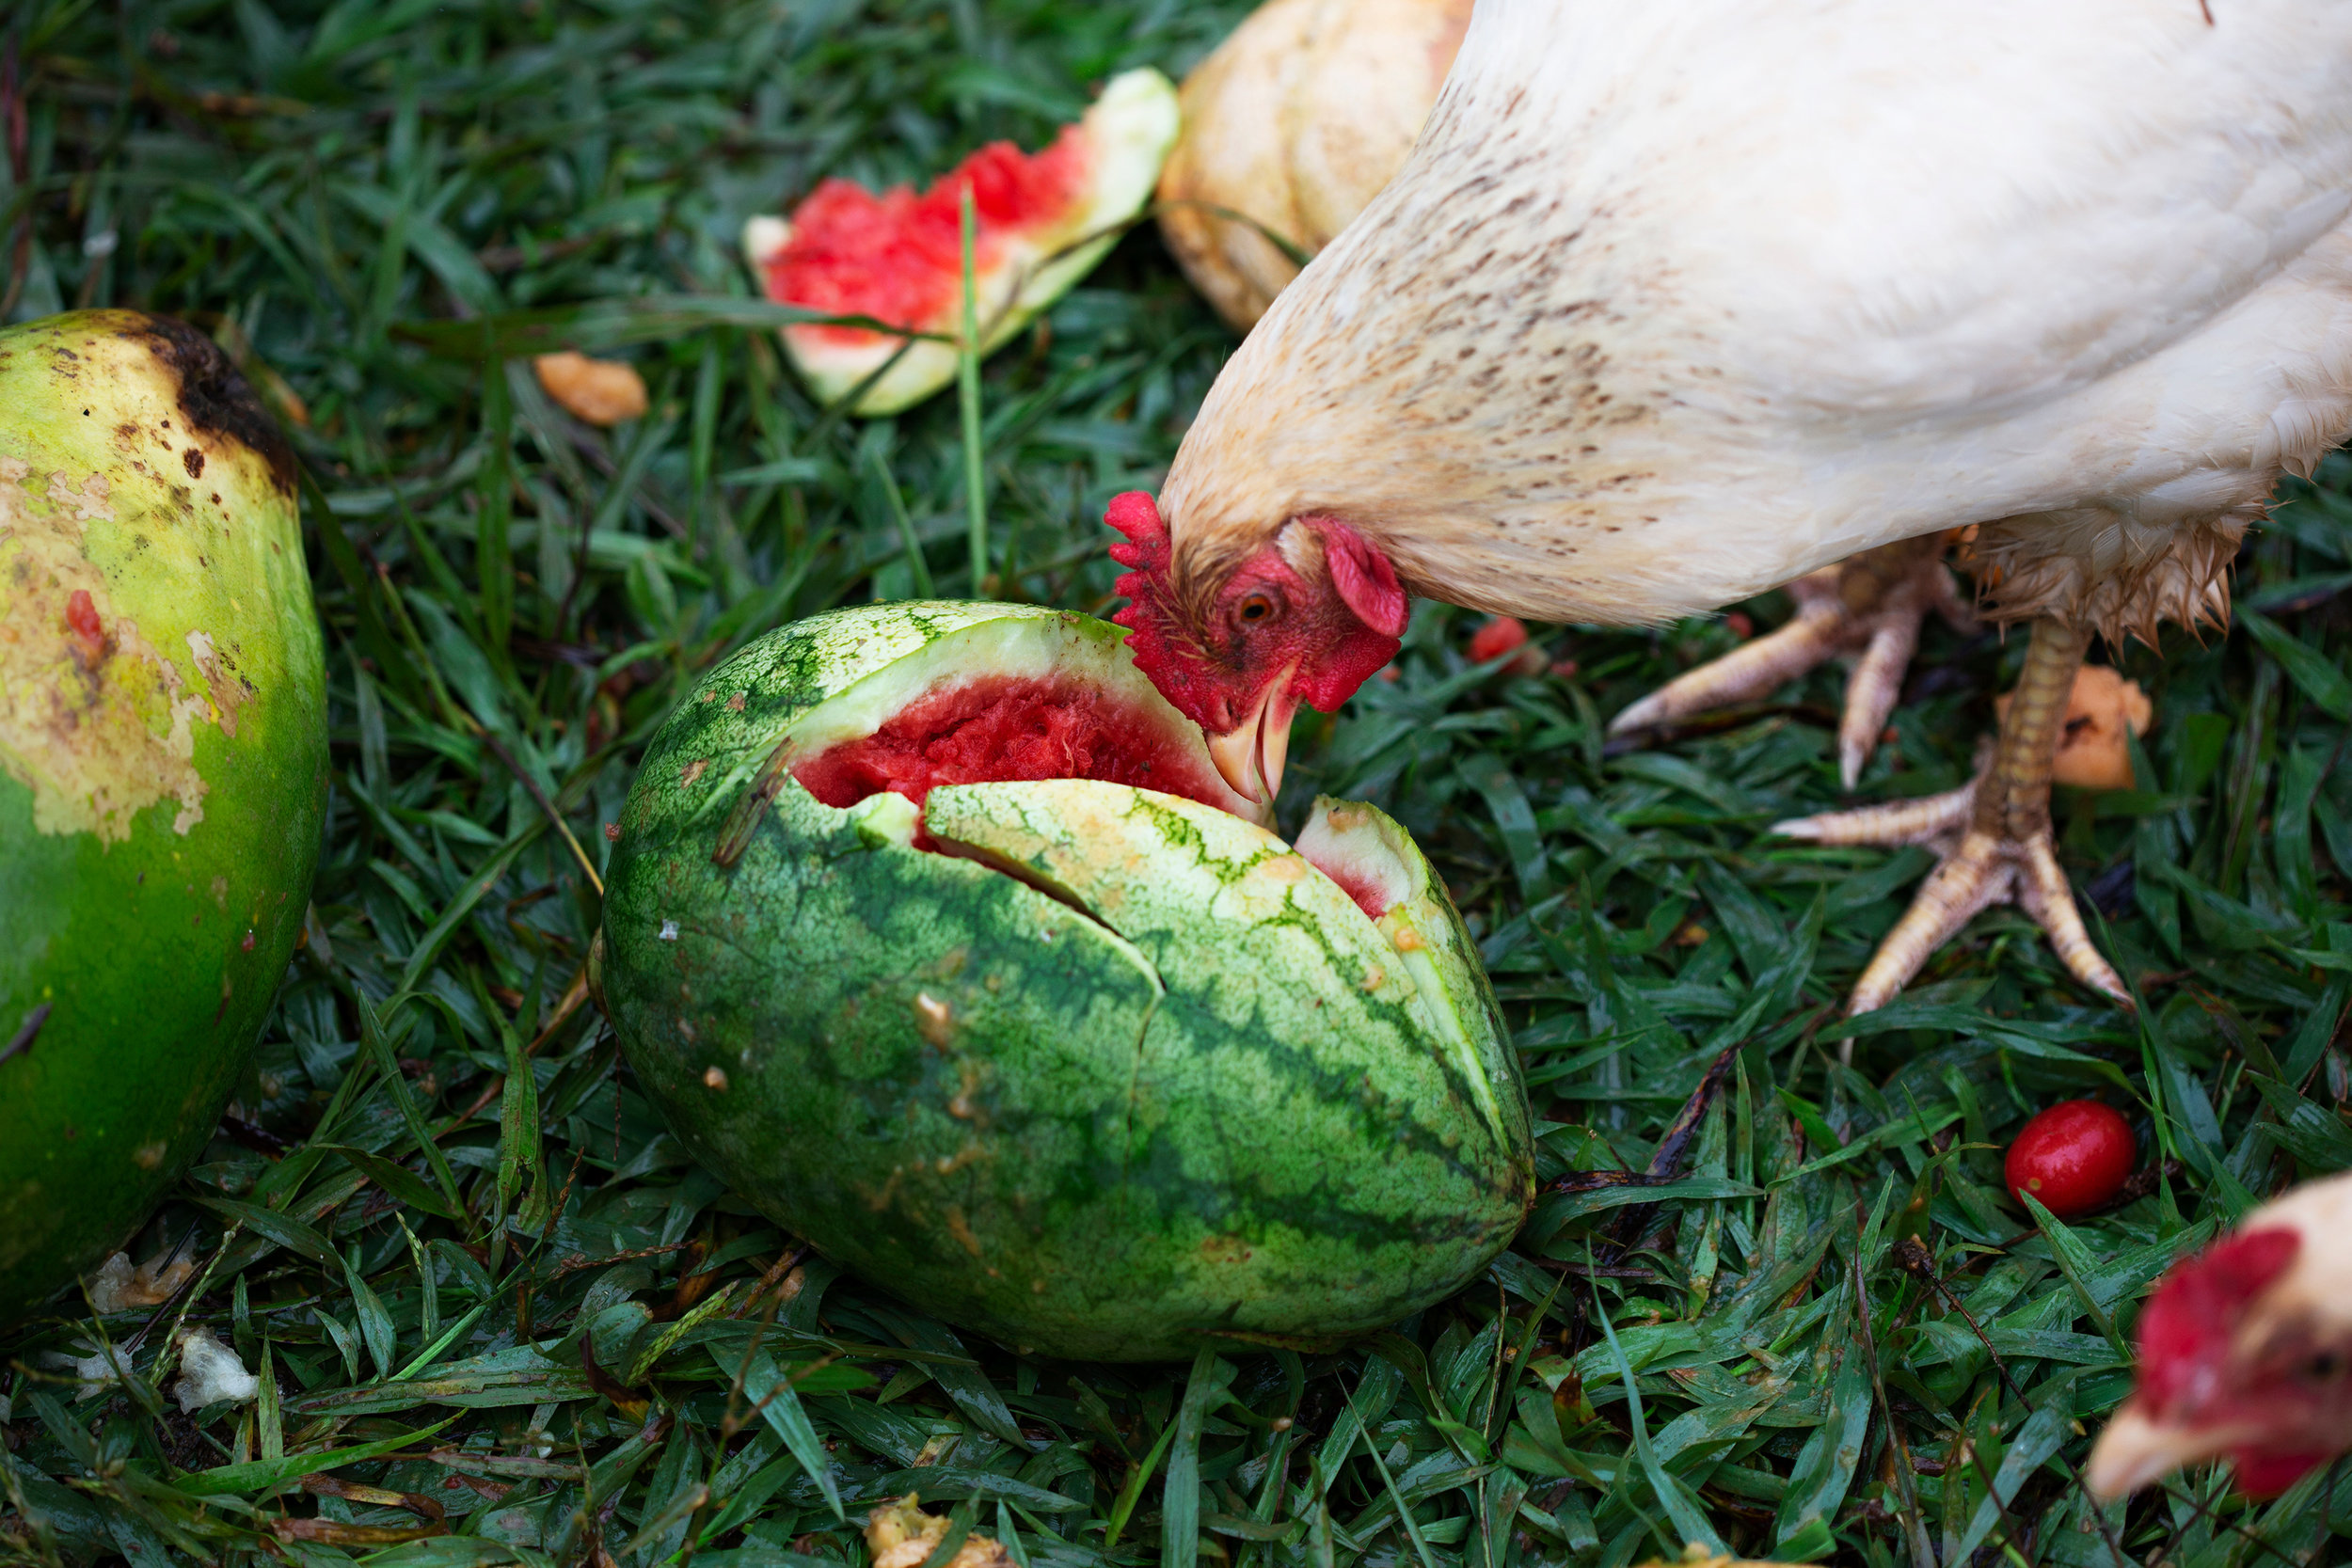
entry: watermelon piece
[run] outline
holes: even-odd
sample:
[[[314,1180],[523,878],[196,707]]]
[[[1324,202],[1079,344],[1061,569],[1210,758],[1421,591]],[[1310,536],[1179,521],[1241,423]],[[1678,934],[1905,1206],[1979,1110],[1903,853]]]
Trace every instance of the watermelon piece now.
[[[983,354],[1013,336],[1093,268],[1116,242],[1120,227],[1148,202],[1180,124],[1175,89],[1162,73],[1145,67],[1113,77],[1090,110],[1034,156],[1002,141],[982,148],[920,195],[903,185],[877,195],[844,180],[826,179],[787,219],[755,215],[744,227],[746,258],[770,299],[833,314],[864,316],[894,325],[961,340],[962,313],[961,195],[968,184],[976,205],[975,287]],[[905,353],[852,406],[859,415],[883,415],[913,405],[954,380],[958,356],[954,342],[905,339],[859,327],[796,325],[780,335],[791,359],[820,401],[837,403],[905,347]]]
[[[255,1046],[303,926],[326,799],[326,714],[322,642],[304,564],[294,458],[239,375],[208,340],[183,324],[123,309],[68,314],[0,330],[0,1323],[34,1307],[123,1244],[210,1139]]]
[[[769,634],[711,673],[654,740],[620,820],[596,959],[596,984],[632,1067],[687,1147],[748,1200],[842,1264],[935,1314],[1031,1352],[1110,1359],[1178,1358],[1219,1339],[1319,1344],[1391,1322],[1458,1288],[1510,1241],[1534,1196],[1531,1123],[1514,1052],[1466,929],[1411,836],[1372,806],[1320,800],[1295,847],[1272,833],[1217,775],[1200,736],[1132,665],[1120,628],[1085,616],[1012,604],[898,604],[849,609]],[[743,801],[774,790],[747,833]]]

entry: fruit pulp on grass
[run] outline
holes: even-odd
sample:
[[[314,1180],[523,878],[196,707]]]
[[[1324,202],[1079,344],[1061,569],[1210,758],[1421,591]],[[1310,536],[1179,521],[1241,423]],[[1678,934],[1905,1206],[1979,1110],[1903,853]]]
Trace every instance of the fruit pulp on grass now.
[[[974,290],[983,355],[1008,340],[1091,270],[1147,200],[1179,129],[1175,88],[1157,71],[1145,67],[1114,77],[1087,114],[1035,156],[1004,142],[983,148],[920,195],[904,186],[876,195],[841,179],[825,181],[787,220],[754,216],[743,230],[745,256],[771,300],[833,314],[860,316],[936,337],[923,340],[838,325],[794,325],[782,330],[786,350],[821,401],[834,404],[881,371],[851,406],[854,413],[872,417],[902,410],[945,387],[956,374],[963,293],[961,215],[962,191],[970,187],[976,214]]]

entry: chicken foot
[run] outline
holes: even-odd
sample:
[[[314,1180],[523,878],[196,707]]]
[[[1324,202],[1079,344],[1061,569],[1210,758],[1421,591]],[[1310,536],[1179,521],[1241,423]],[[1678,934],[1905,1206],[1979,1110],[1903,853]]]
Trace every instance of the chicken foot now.
[[[1877,743],[1897,701],[1926,615],[1937,612],[1960,631],[1973,628],[1974,617],[1942,562],[1949,534],[1935,533],[1880,546],[1792,581],[1786,588],[1798,604],[1798,614],[1787,624],[1719,659],[1692,670],[1620,712],[1608,727],[1612,736],[1657,726],[1695,714],[1763,697],[1782,684],[1836,656],[1860,652],[1849,679],[1839,735],[1839,761],[1844,784],[1851,790]]]
[[[1771,831],[1784,836],[1829,845],[1931,845],[1942,857],[1904,915],[1884,939],[1849,999],[1850,1015],[1873,1010],[1891,1000],[1937,950],[1980,911],[1997,902],[2015,901],[2042,927],[2065,967],[2082,984],[2129,1006],[2129,996],[2119,975],[2091,943],[2055,851],[2049,807],[2053,762],[2075,676],[2088,645],[2089,632],[2058,619],[2034,621],[2027,657],[1988,765],[1963,788],[1928,798],[1781,822]]]

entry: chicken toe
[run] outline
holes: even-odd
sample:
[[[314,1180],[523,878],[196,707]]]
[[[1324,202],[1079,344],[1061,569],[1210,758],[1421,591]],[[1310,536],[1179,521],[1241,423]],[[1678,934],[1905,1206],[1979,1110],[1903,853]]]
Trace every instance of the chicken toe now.
[[[2027,659],[1996,742],[1968,784],[1942,795],[1787,821],[1772,829],[1783,836],[1825,844],[1930,845],[1941,857],[1907,911],[1884,939],[1856,985],[1847,1010],[1857,1015],[1885,1005],[1975,914],[1997,902],[2016,902],[2042,927],[2067,970],[2082,984],[2129,1007],[2129,993],[2089,936],[2055,851],[2048,806],[2053,761],[2088,636],[2061,621],[2036,621]]]
[[[1896,703],[1926,615],[1937,612],[1961,630],[1973,626],[1973,615],[1942,561],[1948,535],[1931,534],[1871,549],[1788,584],[1799,613],[1781,627],[1679,677],[1620,712],[1609,726],[1613,736],[1655,727],[1692,715],[1760,698],[1788,680],[1837,656],[1855,655],[1838,735],[1842,781],[1852,788]]]

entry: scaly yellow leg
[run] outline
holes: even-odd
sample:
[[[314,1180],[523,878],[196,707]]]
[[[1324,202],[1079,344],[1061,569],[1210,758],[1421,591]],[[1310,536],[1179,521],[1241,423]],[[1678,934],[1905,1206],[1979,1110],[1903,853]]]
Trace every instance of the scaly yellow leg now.
[[[1957,626],[1973,621],[1942,561],[1948,537],[1940,532],[1881,546],[1791,582],[1787,588],[1799,604],[1798,614],[1784,626],[1721,658],[1693,669],[1619,713],[1610,725],[1612,735],[1656,727],[1695,714],[1763,697],[1788,680],[1841,654],[1858,655],[1848,684],[1839,735],[1840,769],[1847,787],[1853,787],[1892,711],[1927,613],[1940,613]]]
[[[2052,766],[2074,682],[2088,644],[2089,633],[2060,620],[2034,621],[2026,659],[1988,768],[1963,789],[1923,800],[1783,822],[1772,830],[1785,836],[1829,844],[1932,844],[1943,857],[1866,969],[1849,1003],[1850,1013],[1870,1011],[1891,1000],[1936,950],[1981,910],[1996,902],[2015,901],[2042,927],[2068,971],[2084,985],[2129,1006],[2122,981],[2090,940],[2055,852],[2049,812]]]

